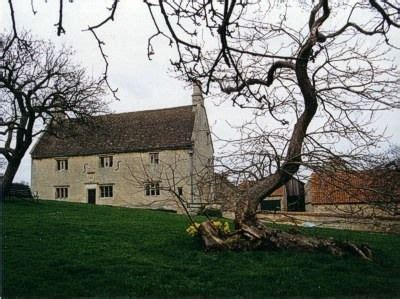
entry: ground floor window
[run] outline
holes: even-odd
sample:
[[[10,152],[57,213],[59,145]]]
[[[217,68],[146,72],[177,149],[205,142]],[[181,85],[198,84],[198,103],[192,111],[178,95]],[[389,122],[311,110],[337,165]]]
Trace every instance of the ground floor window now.
[[[56,187],[55,190],[55,198],[58,199],[67,199],[68,197],[68,187]]]
[[[100,197],[103,198],[112,198],[113,196],[113,186],[111,185],[102,185],[104,186],[100,186]]]
[[[145,195],[148,196],[156,196],[160,195],[160,186],[158,182],[154,183],[145,183]]]

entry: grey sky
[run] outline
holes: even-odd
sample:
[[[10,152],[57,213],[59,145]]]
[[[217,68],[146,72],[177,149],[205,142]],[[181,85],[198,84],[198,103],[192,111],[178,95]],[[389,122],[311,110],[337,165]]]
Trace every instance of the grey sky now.
[[[167,44],[166,40],[158,40],[155,44],[156,53],[150,62],[147,57],[147,40],[154,32],[154,26],[150,19],[147,8],[142,1],[122,1],[118,9],[116,21],[109,24],[99,31],[106,44],[104,49],[109,57],[110,65],[109,77],[113,87],[118,88],[118,96],[121,100],[113,103],[110,107],[113,112],[141,110],[184,105],[189,105],[191,101],[191,87],[179,80],[173,78],[173,73],[169,71],[170,67],[169,58],[174,55],[174,51]],[[19,29],[23,28],[31,31],[37,37],[50,40],[58,46],[64,44],[73,47],[76,51],[76,61],[86,67],[90,74],[99,75],[103,72],[104,64],[99,52],[96,42],[90,33],[83,31],[89,25],[95,24],[102,20],[108,12],[105,8],[109,6],[110,1],[98,0],[65,2],[65,13],[64,18],[66,34],[58,38],[54,24],[58,21],[58,1],[34,1],[37,14],[33,15],[31,8],[30,1],[14,1],[15,17]],[[210,101],[206,101],[210,123],[216,130],[217,123],[221,123],[219,135],[228,128],[225,123],[225,119],[229,120],[234,123],[243,117],[236,110],[229,105],[215,107]],[[0,27],[2,31],[11,29],[11,24],[8,3],[1,0],[0,7]],[[30,181],[30,156],[26,154],[15,180],[20,181]]]
[[[108,24],[99,31],[100,36],[106,43],[105,50],[109,57],[110,65],[109,77],[113,86],[119,89],[118,95],[121,101],[113,103],[110,108],[115,112],[141,110],[164,107],[187,105],[191,103],[191,89],[187,84],[172,77],[173,73],[167,73],[170,68],[169,59],[175,55],[174,50],[169,47],[166,40],[160,39],[155,43],[156,54],[150,62],[147,57],[147,38],[155,32],[147,8],[142,1],[121,1],[116,14],[116,21]],[[64,44],[72,46],[77,51],[76,60],[86,68],[90,74],[99,75],[103,70],[104,66],[95,41],[91,34],[82,30],[103,20],[109,11],[104,8],[110,6],[110,1],[98,0],[75,1],[71,3],[65,0],[64,26],[67,34],[57,37],[55,24],[58,17],[58,1],[34,1],[35,8],[38,12],[34,16],[31,9],[31,1],[27,0],[14,1],[15,15],[18,29],[24,28],[32,31],[34,35],[40,38],[49,39],[58,45]],[[249,111],[240,110],[227,103],[216,107],[210,100],[206,102],[210,123],[215,134],[222,136],[232,133],[226,123],[238,124],[249,115]],[[400,122],[395,112],[387,113],[381,117],[377,126],[381,127],[388,126],[388,135],[393,135],[392,142],[400,144]],[[4,0],[0,2],[0,31],[11,29],[11,23],[8,2]],[[30,158],[27,153],[16,177],[17,181],[30,181]]]

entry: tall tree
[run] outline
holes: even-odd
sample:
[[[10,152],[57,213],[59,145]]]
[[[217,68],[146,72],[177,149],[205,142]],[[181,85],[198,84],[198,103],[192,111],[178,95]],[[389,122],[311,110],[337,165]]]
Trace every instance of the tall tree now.
[[[34,137],[46,130],[50,130],[57,118],[72,117],[81,120],[89,119],[92,115],[106,110],[106,104],[103,98],[107,90],[104,86],[104,80],[91,78],[86,75],[85,70],[72,62],[73,50],[65,48],[58,50],[49,42],[35,39],[28,33],[22,33],[18,38],[14,38],[13,34],[9,34],[4,41],[4,51],[1,58],[0,97],[0,153],[7,161],[7,167],[4,174],[2,191],[4,196],[13,180],[23,157],[31,144]]]
[[[244,164],[244,169],[253,176],[257,173],[257,182],[240,195],[236,211],[236,227],[240,230],[253,230],[254,235],[265,236],[266,230],[257,231],[261,226],[256,219],[256,211],[262,200],[293,177],[302,166],[319,166],[323,161],[338,155],[353,162],[367,154],[384,139],[384,135],[373,127],[374,115],[379,111],[395,109],[400,107],[398,88],[400,81],[400,73],[395,58],[399,56],[398,23],[400,14],[398,1],[333,1],[328,0],[308,1],[238,1],[234,0],[214,1],[146,1],[157,29],[156,34],[149,39],[149,50],[155,37],[167,37],[176,48],[179,58],[172,63],[186,80],[202,80],[205,92],[220,90],[235,105],[241,108],[253,108],[255,117],[242,129],[247,132],[237,145],[240,150],[237,160],[230,154],[231,165],[239,166]],[[227,245],[226,240],[216,242],[212,229],[205,229],[205,240],[215,239],[209,244]],[[276,246],[289,246],[290,238],[282,237],[285,241]]]

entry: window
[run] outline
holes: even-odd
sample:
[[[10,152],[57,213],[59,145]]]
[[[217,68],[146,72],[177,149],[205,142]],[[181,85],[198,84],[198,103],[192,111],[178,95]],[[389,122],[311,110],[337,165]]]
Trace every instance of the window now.
[[[64,170],[68,170],[68,160],[66,159],[59,159],[61,160],[56,160],[57,164],[57,170],[60,171]]]
[[[113,166],[113,156],[103,156],[101,157],[100,158],[100,167],[103,168],[109,168]]]
[[[150,164],[159,164],[159,153],[151,153],[149,154],[150,156]]]
[[[145,195],[148,196],[159,196],[160,194],[160,190],[159,183],[145,183]]]
[[[178,187],[178,195],[181,196],[183,195],[183,187]]]
[[[55,194],[55,198],[58,199],[67,199],[68,197],[68,187],[56,187]]]
[[[103,198],[112,198],[113,196],[113,186],[111,185],[103,185],[105,186],[100,186],[100,197]]]

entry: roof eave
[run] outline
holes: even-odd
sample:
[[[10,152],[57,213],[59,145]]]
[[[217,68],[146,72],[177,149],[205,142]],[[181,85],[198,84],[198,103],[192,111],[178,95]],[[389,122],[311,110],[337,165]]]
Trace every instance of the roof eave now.
[[[89,153],[65,153],[67,152],[62,153],[43,155],[35,155],[35,154],[31,152],[31,158],[34,159],[42,159],[62,157],[66,157],[87,156],[113,154],[137,153],[142,153],[158,151],[175,150],[186,150],[191,149],[193,148],[192,143],[189,144],[173,146],[156,147],[150,148],[143,148],[124,150],[102,151],[97,151]]]

